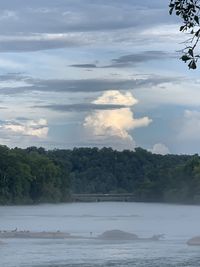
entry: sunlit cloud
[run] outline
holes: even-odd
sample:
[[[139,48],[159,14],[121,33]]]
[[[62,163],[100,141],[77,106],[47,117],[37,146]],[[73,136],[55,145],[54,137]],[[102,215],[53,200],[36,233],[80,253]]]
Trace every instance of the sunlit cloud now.
[[[165,155],[170,153],[169,149],[165,144],[161,143],[157,143],[157,145],[156,143],[150,151],[154,154],[156,154]]]
[[[124,92],[123,94],[116,90],[111,90],[107,92],[106,92],[101,96],[94,101],[92,102],[95,104],[106,104],[121,105],[132,106],[138,103],[138,100],[135,98],[133,96],[130,92]]]
[[[1,129],[10,131],[11,132],[23,135],[34,136],[40,138],[46,138],[48,134],[48,125],[46,120],[44,119],[40,119],[36,121],[32,120],[17,122],[7,121],[3,126],[2,124]]]
[[[152,120],[147,117],[135,118],[133,112],[130,108],[138,102],[131,93],[122,93],[116,90],[113,90],[106,92],[92,103],[99,104],[122,104],[127,106],[121,109],[109,110],[101,110],[95,111],[88,115],[85,119],[84,123],[84,127],[90,131],[94,136],[106,138],[112,137],[119,138],[122,140],[126,140],[133,141],[133,137],[130,135],[129,131],[140,127],[145,127],[149,125]]]

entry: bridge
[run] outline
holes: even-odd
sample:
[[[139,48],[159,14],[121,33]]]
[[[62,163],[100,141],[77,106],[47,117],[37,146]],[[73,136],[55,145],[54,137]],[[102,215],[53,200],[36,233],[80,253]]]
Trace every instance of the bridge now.
[[[127,202],[131,202],[135,201],[135,197],[134,194],[127,193],[119,194],[114,194],[110,193],[112,194],[72,194],[71,197],[72,202],[103,202],[112,201]]]

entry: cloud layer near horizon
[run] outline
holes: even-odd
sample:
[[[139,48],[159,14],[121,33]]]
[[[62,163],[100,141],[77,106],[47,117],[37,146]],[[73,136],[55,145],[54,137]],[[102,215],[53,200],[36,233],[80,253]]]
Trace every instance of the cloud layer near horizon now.
[[[0,129],[8,131],[19,134],[41,138],[46,138],[48,133],[48,125],[46,119],[40,119],[37,121],[31,120],[19,121],[7,121],[0,126]]]

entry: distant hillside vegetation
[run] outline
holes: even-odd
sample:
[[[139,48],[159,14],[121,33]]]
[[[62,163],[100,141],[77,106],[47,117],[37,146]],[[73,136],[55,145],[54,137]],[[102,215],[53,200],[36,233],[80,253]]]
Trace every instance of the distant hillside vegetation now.
[[[126,150],[122,152],[116,151],[110,148],[75,148],[72,150],[53,150],[47,151],[42,148],[31,147],[26,149],[15,148],[11,149],[5,146],[0,146],[0,204],[26,204],[50,202],[65,202],[70,201],[70,195],[74,193],[134,193],[136,201],[185,203],[194,204],[200,204],[200,159],[198,155],[189,156],[187,155],[156,155],[138,147],[135,151],[130,151]]]

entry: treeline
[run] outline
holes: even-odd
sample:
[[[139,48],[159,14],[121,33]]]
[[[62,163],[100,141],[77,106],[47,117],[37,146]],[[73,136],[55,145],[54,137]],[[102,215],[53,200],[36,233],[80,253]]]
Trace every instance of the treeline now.
[[[20,148],[10,149],[5,146],[0,146],[0,204],[28,204],[42,202],[55,202],[66,201],[69,195],[68,172],[57,163],[48,157],[48,153],[42,148],[38,149],[34,147],[25,149],[18,149]]]
[[[65,202],[70,201],[72,193],[134,193],[136,201],[163,202],[200,204],[200,158],[197,154],[192,156],[186,155],[167,155],[165,156],[153,154],[143,149],[138,148],[134,151],[125,150],[121,152],[108,148],[99,149],[97,148],[76,148],[72,150],[46,150],[42,148],[31,147],[26,149],[15,148],[11,149],[5,146],[0,146],[0,204],[26,204],[50,202]]]

